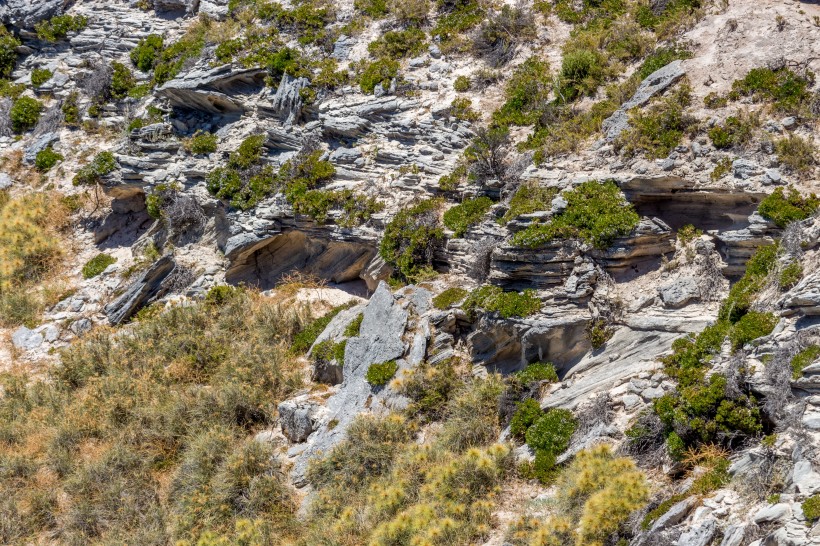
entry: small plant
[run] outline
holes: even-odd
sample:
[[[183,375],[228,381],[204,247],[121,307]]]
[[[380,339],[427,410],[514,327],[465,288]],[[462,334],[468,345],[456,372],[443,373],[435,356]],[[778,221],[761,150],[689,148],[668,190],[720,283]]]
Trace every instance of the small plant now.
[[[704,97],[704,107],[711,109],[716,109],[721,108],[726,106],[728,102],[727,98],[721,96],[715,92],[711,92]]]
[[[307,324],[299,332],[294,335],[290,350],[292,354],[298,355],[306,353],[314,343],[330,322],[339,312],[349,307],[343,305],[335,308],[323,316],[316,319]]]
[[[364,317],[363,313],[360,313],[349,323],[345,329],[344,334],[345,337],[355,337],[359,336],[361,324]]]
[[[552,458],[565,451],[569,446],[571,437],[577,426],[577,422],[569,410],[552,408],[546,411],[528,428],[525,434],[526,442],[536,453],[540,452]]]
[[[433,305],[438,309],[445,310],[464,299],[468,294],[467,290],[459,287],[452,287],[445,290],[432,299]]]
[[[806,177],[812,173],[817,162],[816,155],[816,148],[814,143],[797,135],[792,134],[775,142],[775,148],[778,158],[785,167],[793,172]]]
[[[398,366],[396,362],[391,360],[386,362],[373,364],[369,367],[366,373],[366,379],[372,386],[384,386],[392,379],[398,369]]]
[[[473,199],[469,199],[449,209],[444,213],[443,218],[444,225],[453,231],[455,237],[462,237],[471,227],[479,222],[493,204],[492,200],[488,197],[480,197]]]
[[[778,279],[778,284],[782,291],[793,287],[800,281],[803,276],[803,267],[799,260],[792,260],[780,272]]]
[[[604,346],[614,333],[614,329],[607,320],[599,318],[588,323],[585,329],[586,334],[592,348],[596,350]]]
[[[801,503],[801,508],[809,526],[820,518],[820,494],[816,494]]]
[[[34,87],[40,87],[49,80],[50,80],[53,75],[52,70],[36,68],[32,70],[31,77],[31,82]]]
[[[617,185],[612,181],[601,182],[587,181],[562,194],[567,202],[566,208],[546,223],[535,222],[513,236],[512,244],[527,248],[537,248],[555,239],[577,238],[599,249],[607,249],[616,238],[628,235],[638,224],[640,219],[631,204],[626,201]]]
[[[522,215],[540,211],[550,210],[552,201],[558,193],[558,188],[545,188],[533,183],[526,183],[520,186],[510,201],[508,210],[499,221],[503,225]]]
[[[680,244],[684,246],[693,240],[702,236],[703,235],[703,231],[695,227],[691,224],[687,224],[680,228],[677,233],[677,237]]]
[[[656,50],[646,57],[639,70],[639,77],[642,80],[661,68],[676,60],[683,60],[692,58],[692,53],[686,49],[674,46],[672,47],[663,47]]]
[[[21,133],[34,127],[39,119],[43,108],[42,103],[35,99],[30,97],[23,96],[15,100],[9,112],[12,128],[17,133]]]
[[[529,398],[517,404],[517,408],[512,418],[510,425],[510,432],[513,437],[518,439],[523,440],[527,431],[544,413],[539,404],[535,399]]]
[[[793,379],[800,379],[803,373],[803,369],[817,360],[820,356],[820,345],[810,345],[802,350],[792,357],[790,364]]]
[[[112,62],[111,66],[112,70],[111,82],[109,88],[111,97],[115,99],[121,99],[126,98],[137,83],[130,69],[123,64],[118,62]]]
[[[716,125],[709,130],[708,134],[714,146],[719,149],[723,149],[742,146],[750,141],[752,137],[754,128],[758,125],[758,121],[756,117],[745,115],[729,116],[723,125]]]
[[[60,154],[54,151],[50,145],[36,154],[35,163],[35,168],[40,172],[48,172],[58,161],[62,161],[65,158]]]
[[[421,202],[410,208],[398,212],[386,226],[380,247],[380,255],[387,262],[396,267],[399,273],[407,279],[411,279],[425,273],[432,265],[434,251],[444,238],[443,230],[439,225],[439,209],[442,203],[437,200],[429,200]]]
[[[0,25],[0,78],[8,78],[14,70],[17,60],[17,55],[16,48],[20,46],[21,42],[11,33],[6,29],[4,25]]]
[[[185,142],[186,150],[195,155],[209,154],[215,152],[217,148],[217,135],[215,134],[204,131],[197,131],[190,139]]]
[[[471,99],[464,97],[454,98],[451,104],[449,111],[451,116],[456,119],[462,121],[476,121],[480,119],[480,114],[472,108],[472,103]]]
[[[786,67],[777,69],[757,68],[750,70],[744,78],[733,82],[732,90],[727,97],[732,100],[737,100],[742,96],[751,97],[754,102],[772,101],[775,109],[782,112],[795,114],[800,112],[810,100],[811,94],[808,90],[811,85],[811,77],[802,77]]]
[[[559,379],[557,373],[553,364],[546,362],[536,362],[528,365],[525,369],[515,373],[514,376],[517,380],[523,384],[528,384],[534,382],[546,381],[551,382],[557,382]]]
[[[728,157],[723,157],[718,160],[717,164],[710,174],[711,181],[716,181],[720,179],[731,171],[732,165],[732,160]]]
[[[685,109],[691,104],[691,87],[686,83],[682,83],[668,97],[656,100],[646,108],[635,109],[630,118],[631,129],[623,132],[616,141],[616,147],[628,155],[633,155],[639,152],[644,152],[648,158],[654,159],[667,157],[674,148],[678,146],[684,134],[696,124],[695,118],[686,114]]]
[[[786,18],[780,14],[777,14],[775,18],[776,27],[778,31],[779,32],[781,32],[785,29],[787,22]]]
[[[64,121],[67,126],[75,126],[79,125],[80,119],[80,114],[78,102],[79,96],[78,91],[72,91],[66,98],[61,106]]]
[[[373,93],[376,86],[380,85],[386,90],[388,89],[392,80],[397,77],[399,68],[398,61],[391,59],[383,58],[368,63],[364,63],[358,76],[358,82],[363,93],[368,94]]]
[[[761,312],[751,311],[743,316],[739,321],[735,323],[729,334],[729,338],[732,345],[732,349],[736,351],[752,340],[768,335],[773,330],[779,320],[774,314]]]
[[[354,7],[358,10],[375,19],[382,18],[388,14],[387,0],[354,0]]]
[[[582,48],[564,53],[559,77],[560,85],[558,92],[562,102],[571,102],[577,98],[594,93],[602,82],[604,77],[605,62],[600,53],[594,50]]]
[[[98,183],[102,177],[114,171],[117,167],[117,162],[112,152],[104,151],[96,155],[93,161],[80,169],[73,178],[73,183],[75,186],[84,185],[92,185]]]
[[[820,206],[820,199],[813,193],[804,197],[793,187],[788,188],[778,187],[769,195],[761,201],[758,211],[763,217],[773,221],[779,227],[784,228],[792,222],[803,220],[813,215]]]
[[[95,277],[102,273],[107,267],[117,261],[115,257],[105,253],[100,253],[90,260],[83,266],[82,271],[83,278],[88,279]]]
[[[418,55],[424,51],[426,47],[426,37],[423,31],[416,27],[412,27],[405,30],[399,31],[388,31],[379,38],[368,45],[368,51],[375,57],[396,60]]]
[[[130,58],[133,64],[142,72],[148,72],[152,70],[163,48],[163,39],[161,35],[152,34],[139,41],[137,45],[130,53]]]
[[[36,24],[35,29],[39,39],[50,42],[56,42],[65,38],[69,32],[81,32],[87,25],[87,18],[81,15],[73,16],[65,14],[66,15],[58,15]]]
[[[549,101],[549,94],[553,88],[553,84],[548,64],[537,57],[533,56],[516,68],[508,82],[505,91],[505,102],[493,115],[493,122],[501,126],[518,125],[530,125],[536,122],[540,114],[543,104]]]
[[[470,90],[471,84],[471,79],[467,76],[461,75],[456,78],[453,84],[454,90],[458,92],[466,92]]]
[[[521,293],[515,292],[504,292],[500,286],[485,285],[470,293],[462,308],[468,315],[472,315],[478,308],[488,312],[498,312],[501,318],[526,317],[536,313],[541,310],[541,301],[536,295],[534,290],[526,290]]]

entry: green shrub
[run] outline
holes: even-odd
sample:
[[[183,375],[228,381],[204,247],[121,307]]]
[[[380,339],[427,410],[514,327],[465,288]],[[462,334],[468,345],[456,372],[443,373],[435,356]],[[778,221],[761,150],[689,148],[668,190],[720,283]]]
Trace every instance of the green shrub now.
[[[443,218],[444,225],[454,232],[454,237],[462,237],[471,227],[479,222],[493,204],[492,200],[488,197],[483,196],[473,199],[469,199],[449,209],[444,213]]]
[[[36,24],[35,28],[38,38],[50,42],[56,42],[65,38],[69,32],[81,32],[87,25],[87,18],[81,15],[73,16],[65,14],[55,16],[48,20],[42,21]]]
[[[398,365],[394,360],[381,363],[371,364],[366,373],[366,379],[372,386],[384,386],[392,379],[398,369]]]
[[[536,295],[534,290],[526,290],[521,293],[515,292],[504,292],[500,286],[485,285],[476,290],[472,291],[463,305],[463,309],[471,316],[478,308],[488,312],[498,312],[501,318],[526,317],[536,313],[541,310],[541,301]]]
[[[468,167],[463,161],[450,174],[441,176],[439,180],[439,189],[446,192],[452,192],[463,182],[469,179],[472,175],[468,172]]]
[[[685,132],[693,127],[696,123],[696,119],[686,114],[685,109],[691,104],[691,88],[687,83],[683,83],[672,92],[669,97],[658,99],[651,103],[649,107],[635,109],[630,117],[631,128],[621,134],[616,141],[616,147],[628,155],[633,155],[639,152],[643,152],[651,159],[667,157],[680,142]]]
[[[820,493],[807,499],[800,505],[808,525],[812,524],[820,518]]]
[[[548,410],[528,428],[525,435],[527,445],[537,451],[542,451],[557,456],[568,448],[570,439],[576,428],[577,424],[575,419],[569,410],[552,408]]]
[[[368,45],[368,50],[370,54],[377,58],[384,58],[396,60],[418,55],[426,49],[426,37],[423,31],[416,27],[412,27],[405,30],[397,31],[389,31],[385,33],[379,38]]]
[[[471,79],[467,76],[461,75],[456,78],[453,84],[453,87],[456,92],[466,92],[470,89],[471,85]]]
[[[752,137],[754,128],[758,125],[758,119],[755,117],[741,115],[728,117],[723,125],[716,125],[708,130],[708,135],[715,147],[719,149],[723,149],[742,146],[750,141]]]
[[[715,92],[711,92],[704,97],[704,107],[711,109],[716,109],[724,107],[727,105],[728,101],[726,97],[722,97]]]
[[[130,58],[133,64],[142,72],[148,72],[152,70],[163,48],[163,40],[162,36],[156,34],[152,34],[140,40],[137,45],[130,53]]]
[[[682,226],[677,233],[677,238],[681,245],[686,245],[693,240],[699,238],[703,235],[703,231],[690,224]]]
[[[505,102],[493,115],[493,122],[503,126],[516,125],[530,125],[536,122],[541,112],[543,105],[548,102],[553,85],[548,63],[533,56],[516,68],[508,82],[505,91]]]
[[[354,7],[367,15],[376,19],[384,17],[388,14],[387,0],[354,0]]]
[[[719,313],[719,320],[735,323],[749,310],[754,299],[765,284],[769,272],[773,270],[777,262],[778,244],[760,246],[746,265],[746,271],[743,277],[731,287],[729,294],[722,304]]]
[[[571,102],[580,96],[594,94],[604,77],[605,62],[600,53],[589,49],[578,49],[564,53],[559,79],[560,82],[558,92],[561,102]]]
[[[449,308],[456,303],[463,300],[468,294],[467,290],[459,287],[452,287],[445,290],[433,298],[432,302],[437,309],[444,310]]]
[[[248,136],[233,153],[229,156],[228,166],[237,169],[247,169],[256,164],[261,158],[266,138],[266,134]]]
[[[775,148],[779,161],[788,169],[793,172],[802,176],[807,176],[812,173],[817,162],[816,155],[816,148],[813,142],[793,134],[775,142]]]
[[[21,133],[34,127],[39,119],[43,108],[42,103],[35,99],[30,97],[23,96],[14,101],[9,113],[13,130],[17,133]]]
[[[480,24],[484,18],[484,11],[477,0],[465,0],[456,2],[439,2],[439,15],[434,28],[431,32],[433,36],[438,37],[442,51],[446,53],[457,51],[466,51],[468,45],[461,35]]]
[[[400,393],[412,400],[406,411],[408,415],[424,423],[442,418],[445,407],[462,383],[449,359],[434,366],[424,362],[412,369],[410,373],[403,376],[399,388]]]
[[[444,237],[443,231],[439,224],[438,216],[441,202],[437,200],[427,200],[398,212],[386,226],[380,246],[380,254],[383,259],[397,269],[400,275],[409,280],[423,274],[431,268],[433,260],[433,253]]]
[[[721,157],[718,161],[712,172],[710,173],[710,177],[713,182],[718,180],[730,172],[732,167],[732,160],[728,157]]]
[[[303,354],[307,352],[334,317],[343,310],[349,307],[349,305],[342,305],[335,308],[323,316],[316,319],[307,324],[293,336],[293,340],[290,349],[291,353],[297,355]]]
[[[77,91],[72,91],[66,98],[61,106],[64,121],[67,126],[75,126],[79,124],[80,120],[80,115],[78,101],[79,95]]]
[[[449,112],[452,117],[458,120],[465,121],[476,121],[480,119],[480,114],[472,108],[472,103],[471,99],[464,97],[458,97],[453,100],[449,109]]]
[[[205,302],[210,305],[223,305],[229,301],[234,297],[242,294],[243,289],[227,285],[216,285],[209,289],[205,296]]]
[[[88,279],[95,277],[100,274],[110,265],[117,261],[115,257],[105,253],[100,253],[90,260],[83,266],[82,271],[83,278]]]
[[[514,376],[517,380],[524,384],[528,384],[533,382],[540,381],[557,382],[559,379],[554,366],[552,363],[544,362],[530,363],[524,370],[516,372]]]
[[[2,25],[0,25],[0,78],[8,78],[12,73],[16,65],[17,57],[16,48],[22,45],[20,41]]]
[[[122,99],[129,95],[136,83],[133,73],[124,64],[117,62],[112,62],[112,77],[110,87],[111,96],[115,99]]]
[[[767,68],[757,68],[750,70],[744,78],[733,82],[732,90],[729,94],[729,99],[736,100],[742,96],[751,97],[755,102],[772,101],[776,109],[785,113],[799,113],[805,103],[809,101],[811,95],[808,90],[813,82],[808,78],[800,76],[788,68],[784,67],[774,70]]]
[[[608,321],[599,318],[589,322],[585,328],[585,332],[592,348],[596,350],[604,346],[614,333],[614,329]]]
[[[510,201],[508,210],[499,221],[503,225],[516,218],[522,215],[540,211],[545,211],[550,210],[552,206],[551,202],[558,193],[558,188],[544,188],[535,183],[525,183],[520,186]]]
[[[528,248],[536,248],[556,239],[564,239],[577,238],[599,249],[606,249],[615,239],[628,235],[638,225],[640,218],[631,205],[624,198],[616,184],[612,181],[600,182],[588,181],[562,193],[567,202],[567,207],[546,223],[533,223],[513,236],[511,244]]]
[[[207,19],[190,25],[184,35],[177,41],[164,47],[154,60],[153,65],[153,84],[161,85],[177,76],[186,62],[199,56],[205,45],[205,35],[207,28]],[[152,41],[152,48],[157,42]]]
[[[360,333],[360,329],[363,318],[363,313],[360,313],[349,323],[345,329],[344,334],[345,337],[357,337]]]
[[[332,339],[328,339],[316,345],[311,352],[311,357],[314,362],[334,362],[339,366],[343,366],[344,362],[344,355],[346,347],[346,340],[336,343]]]
[[[60,154],[54,151],[50,145],[36,154],[35,163],[35,168],[41,172],[47,172],[59,161],[61,161],[65,158]]]
[[[52,71],[48,69],[42,69],[36,68],[32,70],[31,77],[31,82],[34,87],[40,87],[49,80],[50,80],[53,75]]]
[[[804,368],[811,364],[820,357],[820,346],[816,345],[810,345],[794,355],[790,361],[790,366],[792,370],[792,375],[793,379],[800,379],[802,376]]]
[[[517,404],[517,408],[512,418],[510,425],[510,431],[512,436],[520,440],[523,440],[527,431],[544,413],[539,404],[535,399],[529,398]]]
[[[683,60],[692,58],[692,53],[685,49],[675,46],[670,47],[663,47],[659,48],[647,56],[639,69],[638,74],[641,80],[646,78],[653,73],[663,67],[676,60]]]
[[[781,271],[778,278],[778,284],[781,289],[784,290],[791,288],[797,284],[801,279],[803,275],[803,267],[799,260],[793,260],[788,263]]]
[[[91,162],[80,169],[73,178],[73,183],[75,186],[84,185],[90,185],[98,183],[102,177],[114,171],[117,167],[117,162],[112,152],[106,151],[97,154]]]
[[[204,131],[197,131],[186,143],[186,149],[191,153],[197,155],[214,153],[217,148],[217,135],[215,134]]]
[[[374,92],[376,85],[381,85],[384,89],[388,88],[392,80],[398,76],[399,64],[396,60],[386,58],[382,58],[374,61],[365,63],[361,66],[358,78],[359,85],[363,93],[370,94]]]
[[[793,186],[786,189],[778,186],[773,192],[761,201],[758,211],[763,217],[773,221],[779,227],[784,228],[792,222],[803,220],[813,215],[820,206],[820,200],[813,192],[804,198]]]
[[[768,335],[774,329],[779,319],[772,313],[767,313],[750,311],[734,324],[729,334],[729,338],[732,345],[732,349],[736,351],[752,340]]]

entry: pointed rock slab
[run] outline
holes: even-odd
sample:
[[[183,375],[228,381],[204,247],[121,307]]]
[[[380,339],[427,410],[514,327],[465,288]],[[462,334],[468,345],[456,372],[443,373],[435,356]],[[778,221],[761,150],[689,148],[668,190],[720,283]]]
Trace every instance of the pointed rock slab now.
[[[162,257],[149,267],[122,295],[112,302],[105,306],[104,311],[111,325],[116,325],[120,324],[135,314],[138,310],[162,295],[165,281],[176,267],[176,262],[169,254]]]

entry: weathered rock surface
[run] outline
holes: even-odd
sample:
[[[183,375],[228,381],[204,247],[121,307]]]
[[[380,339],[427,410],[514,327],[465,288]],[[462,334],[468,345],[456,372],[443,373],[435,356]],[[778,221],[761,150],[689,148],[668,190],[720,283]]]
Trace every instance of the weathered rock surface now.
[[[155,262],[132,283],[121,296],[104,307],[109,322],[113,325],[121,324],[132,316],[141,308],[164,294],[164,282],[177,266],[173,256],[165,255]]]

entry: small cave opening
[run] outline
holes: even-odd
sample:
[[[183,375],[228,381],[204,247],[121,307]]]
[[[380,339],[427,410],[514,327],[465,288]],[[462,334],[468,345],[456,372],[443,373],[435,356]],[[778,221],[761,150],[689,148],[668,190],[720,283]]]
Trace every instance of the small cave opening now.
[[[676,233],[682,227],[690,224],[704,231],[715,230],[721,231],[743,229],[749,225],[748,217],[756,210],[763,196],[751,193],[678,191],[672,190],[667,193],[645,193],[625,191],[627,198],[641,216],[658,217]]]
[[[127,192],[121,192],[113,196],[110,205],[111,210],[106,216],[91,226],[95,244],[101,249],[109,249],[132,246],[150,227],[154,221],[148,214],[146,207],[145,193],[140,189]]]
[[[363,272],[376,253],[375,246],[356,242],[334,241],[312,237],[301,231],[292,230],[272,237],[241,251],[230,265],[226,273],[226,281],[231,284],[245,284],[255,286],[263,290],[272,288],[289,275],[296,273],[317,278],[328,282],[329,287],[341,289],[354,295],[365,297],[369,295],[368,286],[362,278]]]

